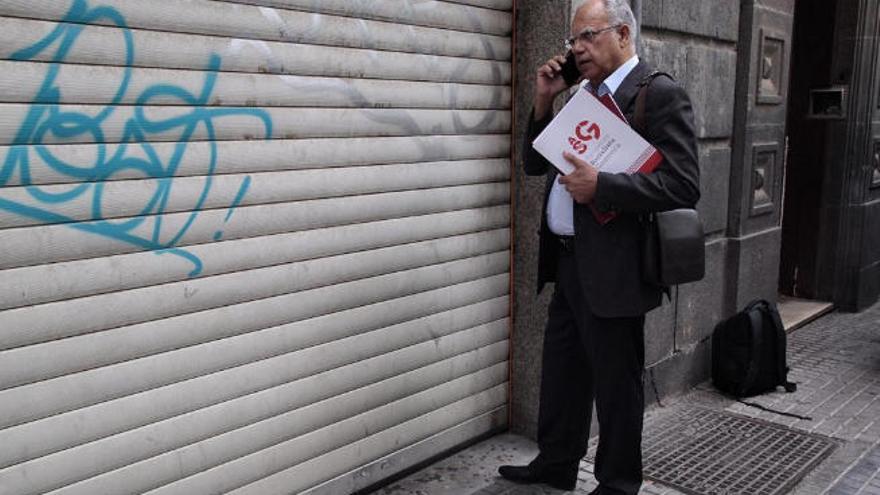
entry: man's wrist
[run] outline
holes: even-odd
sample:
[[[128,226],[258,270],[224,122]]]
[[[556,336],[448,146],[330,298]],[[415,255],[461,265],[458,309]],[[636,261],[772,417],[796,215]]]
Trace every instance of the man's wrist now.
[[[546,119],[550,109],[539,107],[536,105],[534,108],[534,116],[533,120],[536,122],[540,122],[542,120]]]
[[[545,96],[536,96],[534,100],[534,120],[539,121],[547,117],[551,113],[552,109],[552,105],[554,98],[551,97],[549,98]]]

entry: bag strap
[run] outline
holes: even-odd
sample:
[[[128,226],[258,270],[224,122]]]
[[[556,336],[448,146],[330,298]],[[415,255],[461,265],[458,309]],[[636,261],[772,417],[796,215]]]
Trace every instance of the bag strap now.
[[[778,311],[768,304],[765,307],[765,311],[769,314],[776,333],[777,369],[778,381],[789,394],[797,391],[797,384],[787,380],[787,373],[788,371],[786,359],[786,344],[787,338],[781,318]]]
[[[631,125],[639,134],[643,134],[645,129],[645,113],[646,101],[648,89],[652,81],[657,77],[664,75],[674,80],[670,74],[655,69],[641,79],[637,84],[639,90],[636,97],[634,118]],[[649,223],[648,228],[656,228],[655,212],[651,212],[645,216],[643,221]],[[671,288],[665,285],[662,292],[666,295],[667,301],[671,302]]]
[[[762,345],[763,315],[759,308],[748,308],[747,313],[750,321],[751,343],[751,349],[750,358],[745,378],[740,387],[740,395],[744,395],[748,389],[754,382],[757,376],[760,357],[760,350]]]
[[[771,412],[777,414],[802,420],[812,421],[813,418],[809,416],[805,416],[787,412],[767,407],[757,403],[744,401],[738,398],[734,399],[740,403],[745,405],[759,409],[767,412]]]
[[[673,80],[672,76],[665,72],[657,70],[653,70],[639,81],[638,86],[640,88],[636,98],[635,106],[635,110],[632,127],[640,134],[644,133],[646,118],[645,113],[646,101],[648,89],[652,81],[659,76],[666,76]]]

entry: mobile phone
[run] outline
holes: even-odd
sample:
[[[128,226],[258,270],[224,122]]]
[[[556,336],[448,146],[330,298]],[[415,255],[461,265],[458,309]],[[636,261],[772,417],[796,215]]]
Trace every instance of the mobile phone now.
[[[565,82],[568,86],[572,86],[576,84],[582,76],[577,66],[574,54],[570,49],[566,55],[565,61],[561,67],[561,74]]]

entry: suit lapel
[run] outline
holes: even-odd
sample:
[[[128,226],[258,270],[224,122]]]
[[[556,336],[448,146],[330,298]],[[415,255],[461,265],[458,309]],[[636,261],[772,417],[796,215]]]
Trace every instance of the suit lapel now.
[[[640,61],[637,65],[624,79],[613,95],[615,101],[622,112],[630,118],[633,112],[634,101],[638,91],[638,83],[650,72],[650,68],[644,61]]]

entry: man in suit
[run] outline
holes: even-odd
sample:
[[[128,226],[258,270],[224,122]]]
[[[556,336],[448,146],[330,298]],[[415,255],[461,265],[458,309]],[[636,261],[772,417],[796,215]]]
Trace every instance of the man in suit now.
[[[548,280],[556,283],[545,330],[538,428],[539,455],[527,466],[502,466],[498,472],[505,478],[522,483],[543,483],[570,491],[576,485],[579,460],[585,455],[589,434],[592,402],[595,398],[600,437],[594,473],[600,485],[593,494],[637,494],[642,481],[641,446],[643,408],[644,330],[645,313],[661,304],[662,288],[641,281],[641,217],[649,212],[694,206],[699,198],[699,174],[692,109],[688,94],[668,77],[656,77],[650,84],[645,105],[645,124],[642,136],[661,152],[664,161],[650,174],[609,174],[567,153],[566,157],[575,167],[575,171],[562,177],[530,144],[552,119],[552,101],[568,87],[560,73],[565,57],[555,56],[538,69],[533,108],[524,146],[524,167],[527,175],[548,175],[549,181],[544,203],[540,240],[539,291]],[[636,24],[627,0],[587,0],[577,9],[572,24],[573,37],[567,41],[586,84],[585,89],[612,96],[628,120],[632,122],[638,89],[652,70],[635,53]],[[597,222],[589,206],[602,211],[615,211],[618,215],[604,226]]]

